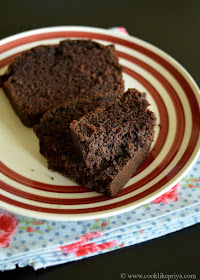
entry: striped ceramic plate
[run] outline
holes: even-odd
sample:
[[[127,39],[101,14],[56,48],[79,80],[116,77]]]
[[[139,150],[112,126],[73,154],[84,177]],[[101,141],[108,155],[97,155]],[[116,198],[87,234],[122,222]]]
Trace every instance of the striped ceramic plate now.
[[[15,114],[2,89],[0,91],[0,207],[9,211],[28,216],[47,219],[62,220],[81,220],[109,216],[127,211],[154,199],[178,182],[195,160],[199,150],[199,135],[200,125],[199,102],[199,89],[189,74],[171,57],[159,49],[145,42],[130,36],[122,35],[101,29],[82,27],[52,27],[21,33],[0,41],[0,74],[3,74],[13,58],[23,51],[40,44],[54,44],[65,38],[77,38],[92,39],[104,44],[114,44],[116,48],[123,71],[126,88],[134,87],[146,93],[151,106],[151,110],[155,112],[157,116],[156,137],[149,156],[135,176],[126,185],[116,198],[110,200],[104,196],[88,190],[78,185],[70,179],[66,178],[55,172],[48,170],[46,160],[40,155],[38,141],[32,129],[25,127]]]

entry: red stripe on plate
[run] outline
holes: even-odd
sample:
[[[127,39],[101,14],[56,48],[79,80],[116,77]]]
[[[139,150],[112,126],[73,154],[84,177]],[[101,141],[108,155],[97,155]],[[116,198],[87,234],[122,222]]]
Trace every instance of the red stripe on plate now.
[[[19,46],[30,43],[43,40],[55,39],[66,38],[80,38],[87,39],[100,40],[114,43],[126,46],[127,47],[132,48],[149,56],[153,55],[152,54],[152,51],[135,43],[109,35],[95,33],[91,32],[77,31],[60,31],[56,32],[53,32],[41,33],[33,35],[28,35],[24,37],[14,40],[4,44],[4,45],[0,46],[0,53],[2,53],[18,46]]]
[[[43,183],[38,181],[32,180],[21,175],[9,168],[4,164],[0,161],[0,172],[1,172],[6,176],[15,181],[26,186],[41,190],[52,192],[65,193],[75,193],[90,192],[90,191],[81,186],[56,185]]]
[[[25,192],[10,185],[0,180],[0,186],[3,190],[20,197],[34,201],[45,203],[53,204],[66,205],[86,204],[98,202],[108,200],[110,199],[104,195],[94,197],[90,197],[73,199],[69,198],[70,199],[50,197],[42,196],[26,192]]]

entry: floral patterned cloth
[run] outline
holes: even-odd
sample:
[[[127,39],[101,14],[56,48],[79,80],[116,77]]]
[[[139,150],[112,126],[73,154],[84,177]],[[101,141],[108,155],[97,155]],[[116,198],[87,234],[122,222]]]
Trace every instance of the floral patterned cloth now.
[[[60,222],[40,220],[19,216],[0,210],[0,270],[8,270],[16,268],[16,266],[23,267],[29,265],[36,269],[64,263],[107,252],[155,238],[184,228],[200,222],[200,155],[196,162],[184,178],[175,186],[170,190],[150,203],[146,204],[124,214],[114,216],[104,219],[98,219],[85,221],[67,222]]]
[[[67,222],[62,222],[38,220],[13,214],[0,210],[0,270],[8,270],[15,269],[16,266],[23,267],[28,265],[32,266],[35,270],[72,261],[122,248],[168,234],[200,222],[200,155],[196,162],[180,183],[167,192],[150,203],[144,205],[123,214],[114,216],[104,219],[98,219],[85,221]],[[112,29],[113,31],[127,33],[126,29],[122,27]]]

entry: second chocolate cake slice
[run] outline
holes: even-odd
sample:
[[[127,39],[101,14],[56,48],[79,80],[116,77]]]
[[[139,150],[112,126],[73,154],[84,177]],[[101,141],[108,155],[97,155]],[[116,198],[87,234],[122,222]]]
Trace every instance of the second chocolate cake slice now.
[[[135,89],[130,89],[123,95],[118,97],[113,101],[96,109],[96,110],[82,117],[78,120],[74,120],[71,124],[70,127],[75,148],[84,161],[89,173],[93,174],[94,173],[120,156],[132,158],[141,148],[147,148],[153,139],[154,135],[155,115],[148,108],[149,104],[144,95]]]

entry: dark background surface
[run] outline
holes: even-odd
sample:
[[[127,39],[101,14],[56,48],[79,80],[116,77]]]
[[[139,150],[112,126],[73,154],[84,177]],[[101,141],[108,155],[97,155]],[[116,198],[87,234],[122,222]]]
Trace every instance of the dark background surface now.
[[[183,1],[159,1],[110,0],[93,1],[87,0],[74,0],[70,1],[66,0],[48,0],[34,1],[30,0],[8,1],[4,1],[0,0],[0,38],[12,35],[16,33],[42,27],[65,25],[73,25],[92,26],[106,28],[117,26],[124,26],[130,34],[151,43],[165,51],[172,56],[185,67],[200,86],[200,76],[199,72],[200,64],[200,0]],[[134,274],[138,273],[149,274],[153,273],[182,274],[194,274],[198,275],[196,279],[200,279],[200,260],[199,256],[200,248],[200,224],[178,232],[150,241],[116,251],[83,260],[36,271],[31,268],[17,269],[13,271],[0,273],[0,279],[35,279],[120,279],[120,273],[130,273]]]

